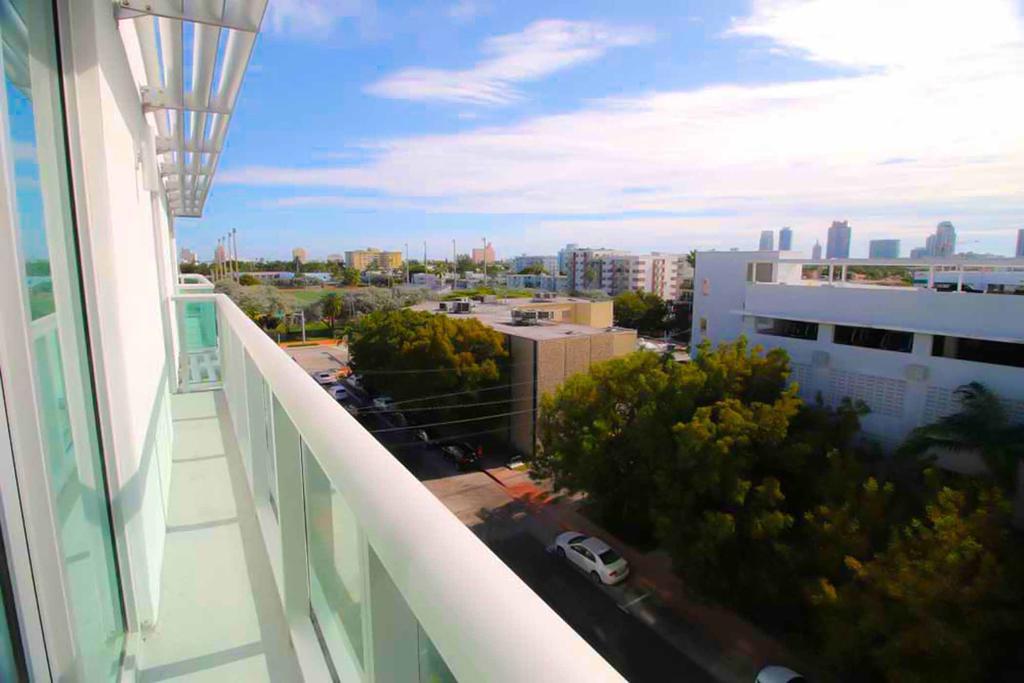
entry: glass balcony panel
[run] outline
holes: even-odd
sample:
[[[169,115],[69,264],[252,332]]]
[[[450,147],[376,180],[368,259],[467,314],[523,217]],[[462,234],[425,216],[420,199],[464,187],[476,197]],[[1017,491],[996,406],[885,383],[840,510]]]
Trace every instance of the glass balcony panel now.
[[[182,388],[186,390],[200,390],[214,387],[221,382],[221,362],[218,338],[216,303],[212,298],[208,300],[197,300],[179,299],[177,303],[181,345],[180,373]]]
[[[339,493],[332,485],[313,455],[304,446],[303,453],[307,541],[311,612],[318,625],[323,644],[332,660],[355,657],[360,667],[364,667],[363,622],[363,606],[365,599],[363,563],[363,538],[356,517]]]

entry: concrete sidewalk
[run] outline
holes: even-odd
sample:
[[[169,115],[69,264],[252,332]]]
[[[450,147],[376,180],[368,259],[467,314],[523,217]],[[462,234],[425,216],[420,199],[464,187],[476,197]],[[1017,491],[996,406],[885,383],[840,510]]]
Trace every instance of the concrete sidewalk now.
[[[801,671],[800,663],[787,654],[782,644],[762,632],[755,626],[727,609],[699,602],[692,597],[672,568],[671,558],[664,551],[640,552],[578,512],[580,497],[554,496],[548,487],[533,481],[527,473],[504,468],[491,468],[486,473],[505,488],[510,497],[525,505],[539,524],[538,533],[548,533],[547,543],[562,530],[573,530],[600,537],[615,547],[630,562],[632,577],[619,590],[619,606],[645,622],[661,636],[719,681],[734,683],[750,683],[765,664],[784,664]]]

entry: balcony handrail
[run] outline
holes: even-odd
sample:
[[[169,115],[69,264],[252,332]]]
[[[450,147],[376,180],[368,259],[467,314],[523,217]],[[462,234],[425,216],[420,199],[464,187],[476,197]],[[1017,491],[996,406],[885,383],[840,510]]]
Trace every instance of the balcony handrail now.
[[[199,285],[213,287],[214,285],[210,280],[200,273],[184,273],[178,275],[178,284],[183,286],[194,285]]]
[[[358,517],[359,523],[374,551],[457,680],[502,682],[587,680],[618,681],[624,680],[600,655],[525,584],[346,410],[345,411],[224,294],[175,297],[188,300],[216,300],[220,322],[231,328],[331,482]]]

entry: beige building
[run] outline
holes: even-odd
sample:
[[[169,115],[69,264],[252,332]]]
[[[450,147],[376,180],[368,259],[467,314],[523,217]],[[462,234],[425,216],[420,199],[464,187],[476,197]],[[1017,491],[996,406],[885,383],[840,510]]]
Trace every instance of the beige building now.
[[[306,263],[308,259],[308,255],[307,250],[301,247],[297,247],[292,250],[292,258],[300,263]]]
[[[401,251],[385,251],[375,248],[367,248],[363,250],[345,251],[345,262],[348,267],[363,271],[373,269],[394,270],[402,267],[403,257]]]
[[[489,241],[483,248],[473,248],[471,256],[472,261],[477,264],[493,264],[496,260],[496,254],[492,244]]]
[[[518,451],[527,455],[533,454],[537,440],[537,418],[541,397],[556,390],[570,375],[587,370],[591,364],[628,354],[636,348],[637,336],[635,330],[612,327],[612,301],[599,302],[570,298],[552,298],[539,300],[515,299],[484,303],[473,302],[471,310],[463,315],[474,317],[507,336],[511,370],[509,381],[511,396],[509,423],[510,440]],[[438,303],[427,303],[416,308],[438,313]],[[445,308],[452,309],[451,302]]]

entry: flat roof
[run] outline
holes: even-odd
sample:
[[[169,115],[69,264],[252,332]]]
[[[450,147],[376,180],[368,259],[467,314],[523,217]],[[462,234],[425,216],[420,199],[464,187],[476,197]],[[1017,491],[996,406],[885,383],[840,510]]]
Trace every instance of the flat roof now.
[[[415,305],[412,309],[460,317],[470,317],[475,318],[490,327],[507,335],[539,341],[565,338],[576,336],[594,336],[612,333],[633,331],[625,328],[609,327],[595,327],[563,322],[541,323],[534,325],[516,325],[512,323],[511,310],[533,304],[566,303],[590,303],[585,299],[561,297],[537,301],[525,299],[504,299],[494,303],[473,302],[473,310],[469,313],[451,314],[438,310],[438,302],[427,302]]]

